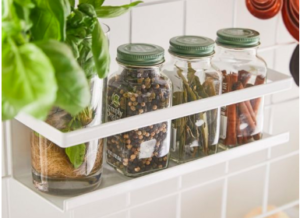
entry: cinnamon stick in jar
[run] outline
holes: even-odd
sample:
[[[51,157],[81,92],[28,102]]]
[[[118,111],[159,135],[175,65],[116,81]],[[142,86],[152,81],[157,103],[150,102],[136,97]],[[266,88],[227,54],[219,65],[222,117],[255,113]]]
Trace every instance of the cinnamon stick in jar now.
[[[251,74],[247,71],[243,70],[239,70],[241,71],[238,71],[238,79],[241,83],[242,81],[243,86],[246,87],[246,85],[250,79],[251,78]]]
[[[226,138],[224,141],[224,144],[227,145],[235,145],[237,144],[237,140],[236,135],[237,134],[236,130],[237,124],[236,126],[237,118],[236,104],[231,104],[233,105],[228,105],[226,108],[227,123],[227,127]],[[226,74],[225,78],[227,85],[227,90],[225,91],[229,92],[232,91],[232,85],[238,81],[238,74],[234,73],[232,73],[227,75]]]
[[[254,112],[251,104],[249,100],[242,102],[246,105],[247,109],[248,110],[251,117],[255,124],[256,124],[256,116]],[[242,83],[243,82],[237,82],[236,84],[235,82],[233,89],[236,90],[240,90],[244,89],[244,87]]]
[[[237,141],[236,134],[236,121],[237,123],[236,114],[236,104],[231,105],[227,106],[227,128],[226,139],[224,140],[224,144],[227,145],[236,145]]]

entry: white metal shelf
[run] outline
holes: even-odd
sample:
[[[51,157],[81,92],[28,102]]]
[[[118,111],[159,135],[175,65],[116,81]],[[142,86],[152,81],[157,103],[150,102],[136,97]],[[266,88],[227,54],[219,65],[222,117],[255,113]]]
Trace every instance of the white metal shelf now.
[[[128,131],[134,129],[158,123],[164,121],[174,119],[185,116],[231,104],[258,97],[290,89],[292,85],[292,78],[286,75],[280,73],[270,69],[268,71],[268,83],[263,85],[256,86],[249,88],[220,95],[172,107],[148,113],[119,120],[88,128],[65,133],[63,133],[44,122],[33,118],[24,114],[18,115],[16,119],[25,125],[42,135],[56,144],[63,148],[86,142],[91,140],[108,137],[108,136]]]
[[[29,169],[26,174],[18,175],[14,176],[15,181],[19,182],[27,189],[31,190],[30,193],[36,197],[48,202],[52,206],[62,211],[69,211],[91,203],[124,193],[126,193],[158,183],[202,169],[237,158],[278,145],[285,143],[289,141],[289,132],[276,135],[271,135],[265,134],[261,140],[257,141],[222,152],[196,160],[184,164],[178,165],[172,162],[171,163],[169,168],[164,170],[134,179],[129,178],[121,175],[109,166],[104,164],[103,180],[99,188],[94,191],[81,195],[73,197],[67,196],[61,197],[42,193],[35,188],[32,183],[32,179]]]

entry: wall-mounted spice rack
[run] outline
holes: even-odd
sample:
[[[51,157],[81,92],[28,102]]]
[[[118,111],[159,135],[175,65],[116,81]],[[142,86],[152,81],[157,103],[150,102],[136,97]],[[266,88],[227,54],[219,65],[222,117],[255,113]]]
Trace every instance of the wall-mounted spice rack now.
[[[80,210],[94,206],[89,212],[94,218],[103,206],[101,202],[114,198],[114,196],[125,196],[125,198],[118,198],[126,207],[130,207],[130,193],[134,190],[141,188],[146,188],[161,182],[176,178],[178,181],[178,193],[184,191],[180,184],[181,179],[187,174],[199,170],[204,169],[217,164],[222,164],[226,165],[228,161],[288,142],[289,138],[289,133],[284,133],[276,135],[270,135],[266,132],[262,139],[257,141],[187,163],[179,165],[171,163],[169,168],[165,170],[134,179],[127,178],[114,171],[112,168],[105,164],[102,183],[99,188],[92,192],[73,197],[69,196],[61,197],[44,194],[35,189],[32,183],[31,170],[30,147],[30,128],[62,147],[67,147],[94,139],[107,137],[108,136],[171,119],[180,117],[226,105],[290,89],[292,84],[292,78],[278,72],[269,69],[268,76],[269,74],[268,83],[266,84],[205,99],[149,113],[120,120],[90,128],[67,133],[63,133],[57,130],[45,123],[34,119],[25,115],[20,115],[12,123],[10,127],[11,139],[9,141],[8,146],[11,150],[12,166],[13,183],[26,192],[32,198],[41,199],[62,212],[70,212]],[[224,176],[220,179],[225,179],[239,172],[228,174],[225,169]],[[244,172],[248,168],[241,170]],[[273,159],[269,161],[277,161]]]
[[[208,98],[160,110],[153,112],[127,118],[80,130],[64,133],[52,127],[44,122],[35,119],[29,116],[22,114],[17,116],[17,120],[45,137],[59,146],[64,148],[96,139],[103,138],[120,133],[146,126],[152,125],[160,122],[178,118],[223,106],[232,104],[270,94],[287,90],[291,88],[292,82],[292,78],[268,68],[268,83],[266,84],[232,92],[221,95]]]

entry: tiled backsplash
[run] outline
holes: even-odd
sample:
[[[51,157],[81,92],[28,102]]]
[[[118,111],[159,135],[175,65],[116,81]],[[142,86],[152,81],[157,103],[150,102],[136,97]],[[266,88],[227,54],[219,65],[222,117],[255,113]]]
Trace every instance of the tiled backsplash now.
[[[31,218],[46,217],[83,218],[145,218],[152,217],[175,218],[191,218],[195,217],[216,218],[240,218],[254,208],[266,203],[281,206],[297,200],[299,187],[298,174],[298,155],[291,153],[299,151],[299,122],[298,89],[295,85],[292,90],[270,96],[267,102],[271,104],[266,110],[270,116],[270,121],[267,127],[273,133],[291,131],[291,142],[278,146],[269,151],[265,150],[237,159],[230,161],[228,165],[221,164],[185,175],[182,177],[159,183],[142,190],[138,189],[131,193],[113,197],[105,202],[97,202],[64,214],[47,205],[43,200],[37,205],[32,205],[29,200],[25,202],[20,200],[18,190],[10,190],[11,196],[3,198],[5,218],[18,218],[27,211]],[[268,20],[260,20],[253,17],[247,10],[244,0],[144,0],[144,3],[135,8],[129,13],[117,18],[102,20],[111,27],[110,40],[110,51],[112,60],[111,72],[115,71],[118,67],[115,60],[117,47],[122,44],[130,42],[143,42],[161,45],[167,52],[169,39],[174,36],[185,34],[203,35],[215,39],[215,34],[218,29],[232,26],[253,28],[261,32],[261,47],[258,53],[266,60],[268,67],[289,75],[289,61],[296,44],[285,28],[280,15]],[[269,167],[263,164],[270,158],[277,158],[291,154],[289,158],[272,163]],[[117,5],[130,3],[130,0],[105,0],[106,5]],[[264,199],[263,191],[266,184],[268,180],[269,194],[268,198]],[[236,175],[234,173],[258,164],[262,164],[260,166]],[[233,175],[228,180],[220,179],[226,172]],[[7,170],[2,170],[2,176],[7,176]],[[268,178],[264,177],[266,170],[270,173]],[[206,181],[216,181],[205,185]],[[168,51],[165,58],[169,59]]]

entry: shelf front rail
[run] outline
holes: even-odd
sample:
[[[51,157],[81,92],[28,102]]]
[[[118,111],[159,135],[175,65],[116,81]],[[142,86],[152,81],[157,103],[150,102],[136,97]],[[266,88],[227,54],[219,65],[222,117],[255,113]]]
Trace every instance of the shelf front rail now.
[[[56,144],[63,148],[69,147],[75,145],[96,139],[103,138],[113,135],[139,128],[174,119],[186,116],[220,107],[270,94],[287,90],[292,87],[292,78],[288,76],[270,69],[268,69],[268,83],[263,85],[256,86],[245,89],[232,92],[180,105],[156,111],[111,122],[88,128],[65,133],[63,133],[44,122],[33,118],[25,114],[21,114],[16,117],[17,120],[45,137]]]

